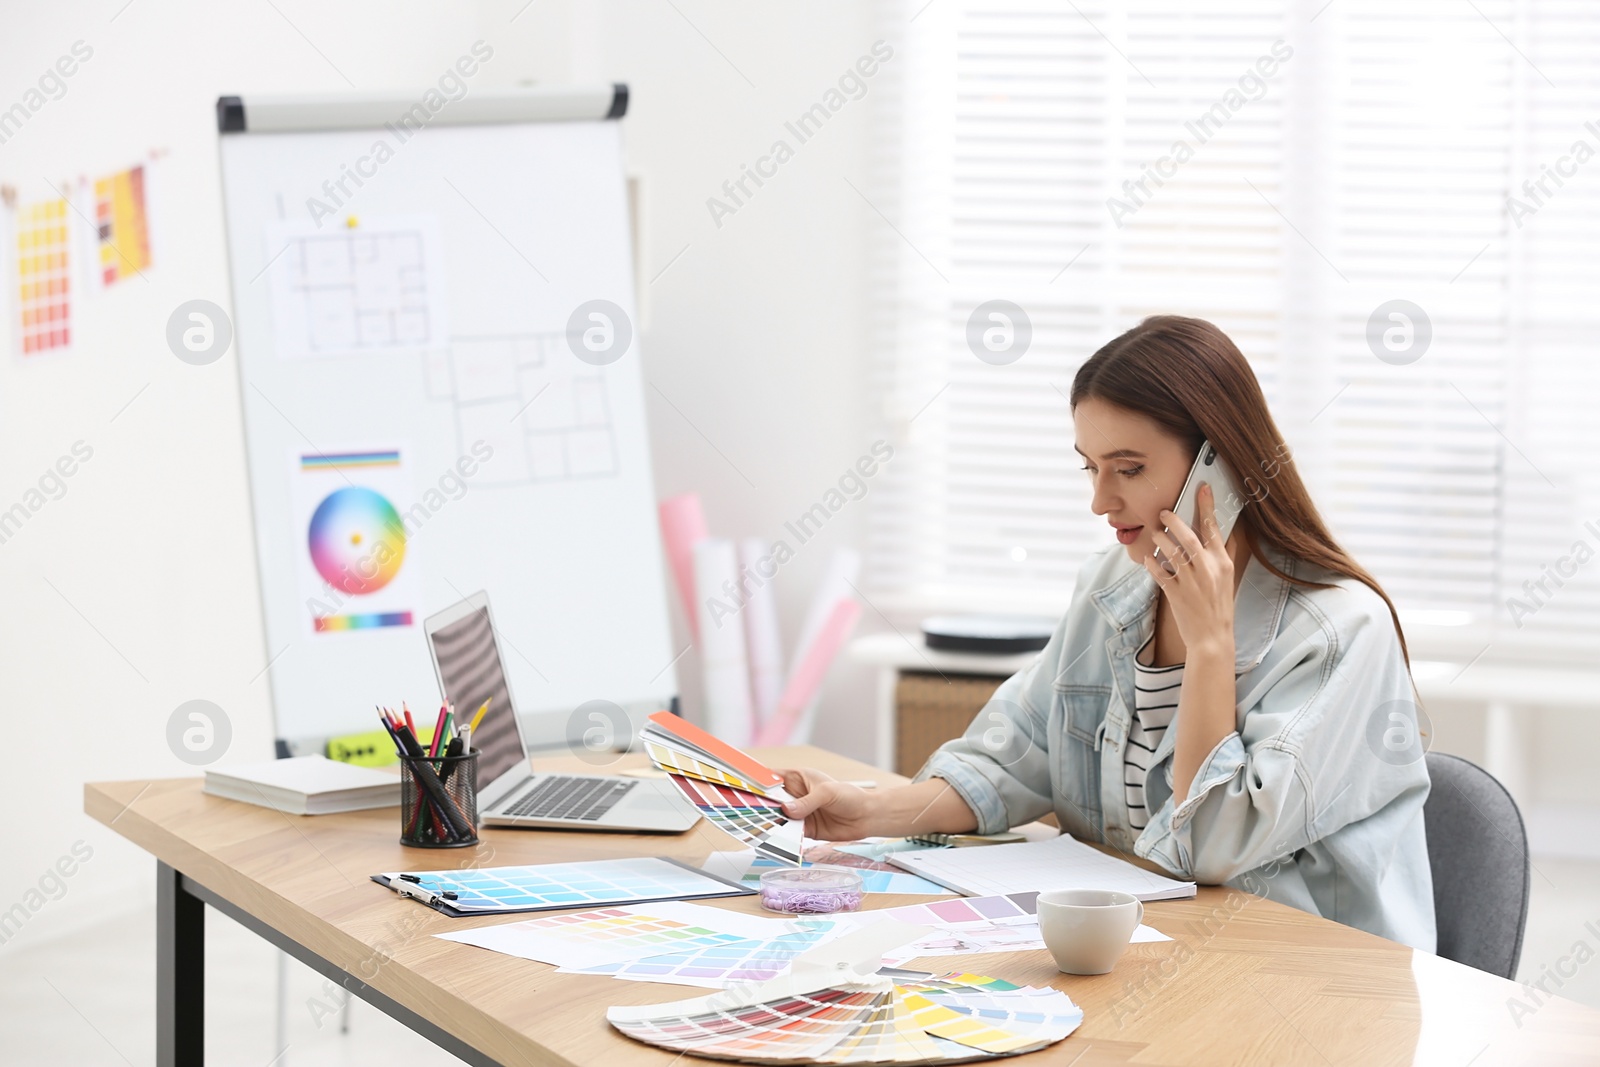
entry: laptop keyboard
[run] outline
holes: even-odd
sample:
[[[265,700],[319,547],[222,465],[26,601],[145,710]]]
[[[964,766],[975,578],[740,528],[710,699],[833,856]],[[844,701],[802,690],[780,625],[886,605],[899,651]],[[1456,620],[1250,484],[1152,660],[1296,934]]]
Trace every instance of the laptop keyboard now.
[[[504,810],[504,815],[548,819],[563,819],[591,821],[601,818],[639,782],[618,779],[563,776],[550,776],[541,779],[535,786]]]

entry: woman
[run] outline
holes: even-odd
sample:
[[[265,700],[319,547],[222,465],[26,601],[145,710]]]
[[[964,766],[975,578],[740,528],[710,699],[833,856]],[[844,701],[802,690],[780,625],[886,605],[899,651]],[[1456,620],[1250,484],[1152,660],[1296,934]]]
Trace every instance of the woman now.
[[[1080,571],[1067,614],[1035,663],[1005,682],[962,737],[942,745],[909,785],[872,794],[811,770],[784,771],[790,813],[822,840],[932,832],[998,832],[1053,811],[1065,832],[1146,858],[1180,878],[1237,886],[1429,952],[1435,948],[1435,922],[1423,814],[1430,781],[1417,744],[1408,654],[1396,612],[1380,585],[1331,538],[1294,467],[1251,368],[1227,335],[1201,319],[1153,316],[1103,347],[1078,372],[1070,395],[1076,442],[1093,487],[1091,508],[1115,529],[1118,543],[1093,554]],[[1207,490],[1200,493],[1196,531],[1171,512],[1203,439],[1211,442],[1244,484],[1246,505],[1224,544]]]

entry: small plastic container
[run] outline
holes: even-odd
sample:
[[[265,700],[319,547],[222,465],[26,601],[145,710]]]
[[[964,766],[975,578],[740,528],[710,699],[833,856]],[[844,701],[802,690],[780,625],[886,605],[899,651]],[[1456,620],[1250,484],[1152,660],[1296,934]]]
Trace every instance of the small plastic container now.
[[[862,879],[856,871],[840,867],[815,866],[807,868],[782,868],[764,872],[760,879],[760,895],[762,904],[767,910],[794,915],[826,914],[859,911],[864,896]]]

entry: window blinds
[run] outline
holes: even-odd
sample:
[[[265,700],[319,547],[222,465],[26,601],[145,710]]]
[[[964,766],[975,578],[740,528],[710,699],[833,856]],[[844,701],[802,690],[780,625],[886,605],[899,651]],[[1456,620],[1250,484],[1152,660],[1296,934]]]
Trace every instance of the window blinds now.
[[[1592,352],[1600,319],[1600,161],[1576,163],[1578,139],[1600,152],[1600,11],[1577,3],[1211,3],[941,3],[881,6],[885,34],[902,60],[878,102],[882,149],[862,193],[872,235],[877,389],[901,450],[873,509],[871,556],[877,595],[904,609],[963,606],[1063,609],[1080,561],[1112,539],[1103,519],[1092,515],[1066,403],[1074,370],[1098,347],[1148,314],[1172,311],[1212,319],[1250,358],[1317,503],[1343,544],[1383,582],[1414,630],[1452,635],[1461,646],[1544,647],[1600,637],[1600,419],[1588,413],[1600,396]],[[1030,348],[1015,362],[994,366],[969,348],[968,321],[977,305],[1000,298],[1021,306],[1033,330]],[[1535,206],[1519,187],[1546,174]]]

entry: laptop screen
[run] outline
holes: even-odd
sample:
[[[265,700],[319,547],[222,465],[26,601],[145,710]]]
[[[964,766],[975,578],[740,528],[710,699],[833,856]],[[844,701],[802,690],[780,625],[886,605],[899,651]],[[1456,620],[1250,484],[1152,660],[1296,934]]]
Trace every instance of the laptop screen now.
[[[431,643],[445,694],[463,723],[469,723],[485,700],[492,701],[483,720],[472,738],[472,746],[479,751],[478,782],[482,790],[524,759],[525,753],[515,720],[508,687],[487,608],[481,608],[431,633]]]

